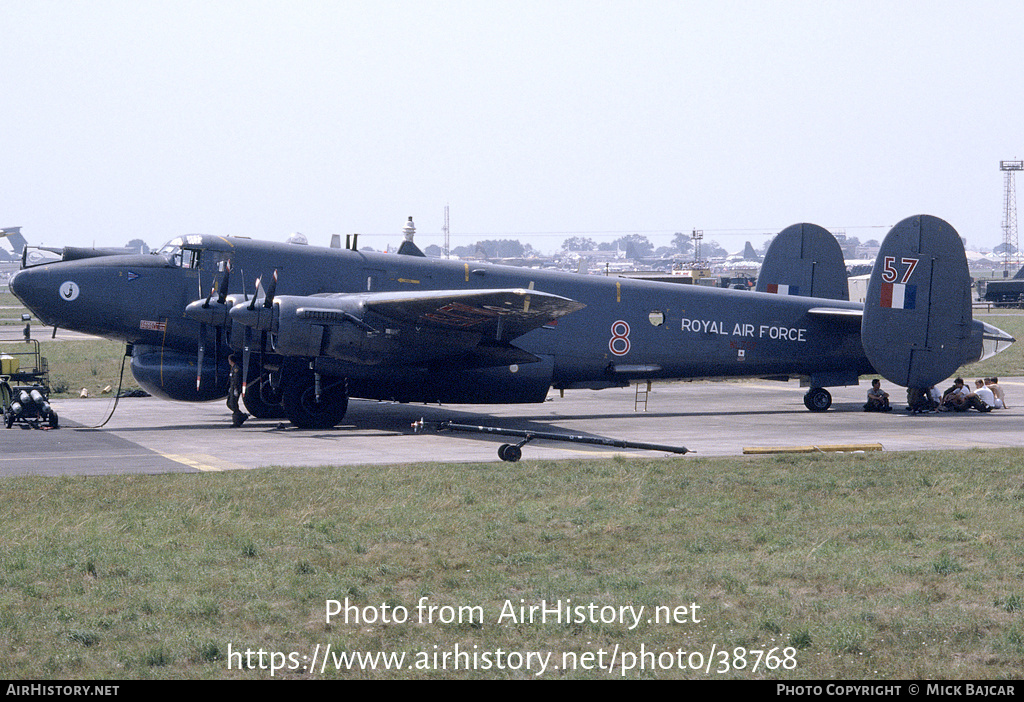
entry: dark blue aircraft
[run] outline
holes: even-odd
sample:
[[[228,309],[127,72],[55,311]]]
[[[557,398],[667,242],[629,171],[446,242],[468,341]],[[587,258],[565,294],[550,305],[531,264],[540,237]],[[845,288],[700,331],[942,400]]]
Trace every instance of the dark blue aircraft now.
[[[550,389],[622,387],[643,380],[763,377],[803,380],[807,408],[820,412],[832,404],[827,387],[857,384],[860,375],[878,373],[897,385],[926,388],[945,379],[960,366],[992,355],[1015,341],[999,329],[972,319],[969,277],[962,242],[950,224],[931,216],[914,216],[895,225],[881,246],[865,304],[849,302],[842,254],[835,239],[824,229],[808,224],[790,226],[772,241],[755,292],[508,267],[424,257],[410,240],[397,255],[205,235],[178,237],[154,255],[84,255],[69,248],[61,261],[22,269],[11,281],[11,289],[40,320],[51,325],[117,340],[130,346],[132,372],[143,389],[166,399],[203,402],[227,395],[230,353],[240,354],[245,377],[244,405],[256,417],[285,416],[302,428],[328,428],[342,421],[350,397],[416,402],[471,403],[543,402]]]

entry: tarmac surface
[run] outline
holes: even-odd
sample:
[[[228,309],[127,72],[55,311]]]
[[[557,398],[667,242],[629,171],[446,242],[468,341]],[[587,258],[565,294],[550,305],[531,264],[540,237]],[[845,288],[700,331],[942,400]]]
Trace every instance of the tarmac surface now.
[[[878,444],[885,451],[1024,447],[1024,378],[1004,378],[1000,381],[1012,409],[981,412],[911,415],[905,412],[905,391],[883,383],[896,409],[886,414],[862,411],[868,385],[830,389],[834,399],[831,410],[815,414],[803,407],[803,391],[796,381],[685,382],[654,385],[645,407],[637,407],[636,388],[593,391],[552,392],[545,403],[521,405],[406,405],[352,399],[344,423],[331,430],[297,430],[285,420],[251,419],[240,428],[230,427],[230,414],[223,401],[199,404],[167,402],[153,398],[122,398],[108,422],[99,429],[114,405],[114,398],[52,400],[60,419],[60,429],[34,429],[19,424],[1,433],[0,475],[84,475],[218,471],[270,467],[415,463],[424,462],[499,462],[497,447],[521,439],[461,432],[414,432],[412,424],[419,419],[608,438],[688,448],[691,452],[683,460],[713,456],[741,456],[745,448],[846,447],[852,451]],[[523,460],[613,456],[662,457],[672,454],[539,440],[522,446]],[[499,465],[514,470],[512,462]]]

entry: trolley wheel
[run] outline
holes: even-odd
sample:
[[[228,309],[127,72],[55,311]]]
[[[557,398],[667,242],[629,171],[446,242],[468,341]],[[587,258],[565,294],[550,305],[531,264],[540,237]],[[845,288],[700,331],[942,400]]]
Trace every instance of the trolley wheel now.
[[[518,446],[507,444],[502,444],[498,450],[498,456],[502,461],[511,462],[515,462],[519,461],[522,455],[522,450]]]

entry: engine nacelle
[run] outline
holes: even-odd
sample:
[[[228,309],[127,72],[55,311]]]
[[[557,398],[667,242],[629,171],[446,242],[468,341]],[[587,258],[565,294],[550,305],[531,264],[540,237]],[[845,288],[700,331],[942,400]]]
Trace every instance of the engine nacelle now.
[[[204,355],[200,389],[196,389],[198,355],[153,346],[135,345],[131,359],[131,371],[138,384],[147,392],[160,398],[181,401],[207,401],[225,397],[228,389],[230,369],[226,361],[217,366],[218,361],[210,354]]]

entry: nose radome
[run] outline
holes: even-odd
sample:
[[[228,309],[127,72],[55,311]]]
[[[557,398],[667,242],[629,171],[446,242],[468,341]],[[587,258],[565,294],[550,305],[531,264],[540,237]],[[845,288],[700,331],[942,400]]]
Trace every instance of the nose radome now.
[[[53,316],[60,301],[54,275],[44,267],[23,269],[16,272],[9,282],[9,289],[39,320],[47,324],[51,324]]]
[[[37,301],[38,276],[33,274],[36,273],[28,269],[18,271],[9,279],[9,290],[24,304],[32,310]]]
[[[9,279],[9,289],[21,302],[38,316],[38,312],[36,308],[36,296],[33,292],[34,286],[31,279],[31,271],[27,270],[19,270]]]
[[[19,288],[20,288],[19,279],[25,271],[21,270],[15,272],[13,276],[9,280],[9,288],[13,294],[20,299]]]

